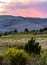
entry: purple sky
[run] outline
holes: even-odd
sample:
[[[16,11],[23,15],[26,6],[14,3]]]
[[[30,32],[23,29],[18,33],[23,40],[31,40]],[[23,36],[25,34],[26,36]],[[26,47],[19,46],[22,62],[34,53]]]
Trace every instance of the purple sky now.
[[[47,0],[32,0],[34,1],[30,0],[0,0],[0,15],[9,15],[18,16],[31,17],[43,17],[43,18],[47,17]]]

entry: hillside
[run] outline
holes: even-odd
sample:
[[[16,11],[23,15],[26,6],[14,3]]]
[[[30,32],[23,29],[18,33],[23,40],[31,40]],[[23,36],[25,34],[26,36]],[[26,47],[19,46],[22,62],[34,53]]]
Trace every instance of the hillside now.
[[[47,18],[34,18],[26,17],[14,16],[7,15],[5,16],[0,16],[0,30],[1,32],[12,31],[15,29],[16,29],[20,32],[24,31],[25,28],[28,28],[30,30],[37,30],[41,29],[45,27],[47,27]]]

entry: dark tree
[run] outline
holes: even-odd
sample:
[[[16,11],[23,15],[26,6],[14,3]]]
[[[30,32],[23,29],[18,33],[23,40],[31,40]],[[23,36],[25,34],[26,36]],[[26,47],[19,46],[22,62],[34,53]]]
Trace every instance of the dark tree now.
[[[5,35],[9,34],[8,33],[7,30],[4,34]]]
[[[25,32],[29,32],[29,31],[26,27],[24,31]]]
[[[0,31],[0,36],[2,36],[2,33]]]
[[[41,48],[42,47],[38,45],[40,44],[34,41],[36,40],[33,38],[32,39],[28,41],[29,42],[25,44],[25,48],[24,48],[26,51],[27,52],[30,54],[31,53],[36,54],[34,55],[40,54]]]
[[[44,28],[44,30],[47,30],[47,28]]]
[[[17,33],[18,32],[16,29],[13,31]]]

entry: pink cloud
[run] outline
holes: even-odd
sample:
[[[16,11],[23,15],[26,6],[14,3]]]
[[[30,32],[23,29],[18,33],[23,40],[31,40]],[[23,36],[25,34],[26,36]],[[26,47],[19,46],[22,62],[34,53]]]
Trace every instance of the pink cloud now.
[[[0,2],[1,3],[5,4],[4,5],[4,11],[2,12],[0,12],[0,15],[11,15],[18,16],[31,17],[47,17],[47,2],[42,2],[34,3],[36,2],[31,3],[33,2],[26,3],[22,3],[17,1],[16,3],[16,0],[15,1],[15,2],[6,3],[4,2]],[[32,0],[30,0],[30,1],[31,1]]]
[[[19,16],[30,17],[43,17],[43,13],[37,9],[33,8],[28,8],[30,9],[19,9],[13,10],[12,9],[11,14],[15,16]]]

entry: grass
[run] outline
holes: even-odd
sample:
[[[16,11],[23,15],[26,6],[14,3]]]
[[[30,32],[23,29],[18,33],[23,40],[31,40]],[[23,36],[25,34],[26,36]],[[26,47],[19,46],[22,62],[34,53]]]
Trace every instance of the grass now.
[[[40,45],[42,45],[42,47],[46,48],[47,47],[47,44],[46,44],[47,42],[43,42],[43,41],[46,41],[47,40],[47,34],[43,34],[41,35],[40,33],[39,35],[35,35],[30,33],[27,34],[27,33],[24,34],[24,33],[8,34],[8,35],[3,35],[3,36],[0,36],[0,51],[4,50],[3,50],[8,48],[8,46],[15,47],[17,44],[24,44],[24,43],[27,43],[29,39],[29,40],[33,37],[36,39],[37,42],[40,42]],[[43,45],[42,42],[43,42]],[[45,44],[44,44],[45,43]]]
[[[0,36],[0,53],[4,54],[8,48],[16,48],[16,46],[20,46],[20,45],[26,44],[28,41],[29,40],[33,37],[36,39],[36,42],[39,42],[43,50],[44,49],[43,51],[45,52],[45,51],[47,52],[47,34],[36,34],[36,35],[32,34],[32,33],[29,33],[27,34],[27,33],[15,33],[15,34],[2,35],[2,36]],[[39,65],[38,63],[38,57],[33,57],[32,54],[31,55],[30,58],[31,58],[30,63],[32,62],[32,65]],[[40,60],[39,60],[40,63]],[[41,58],[41,57],[40,57]],[[40,64],[41,65],[41,64]],[[45,64],[44,65],[45,65]]]
[[[13,34],[4,35],[0,36],[0,52],[1,54],[4,50],[5,53],[5,50],[9,47],[14,47],[14,49],[16,45],[24,44],[28,42],[28,40],[30,40],[33,36],[36,40],[36,42],[39,42],[42,47],[42,48],[47,49],[47,34],[38,34],[34,35],[33,33],[11,33]],[[42,45],[42,43],[43,43],[43,44]]]

